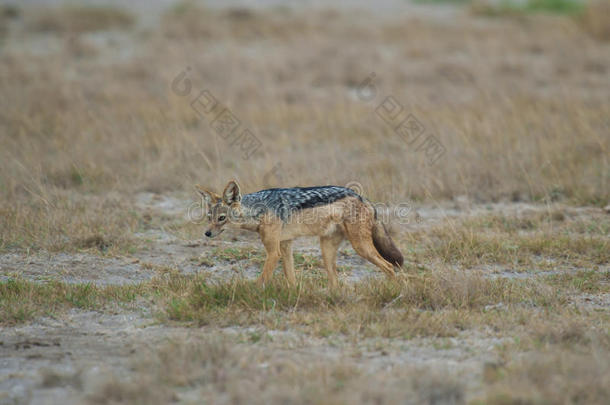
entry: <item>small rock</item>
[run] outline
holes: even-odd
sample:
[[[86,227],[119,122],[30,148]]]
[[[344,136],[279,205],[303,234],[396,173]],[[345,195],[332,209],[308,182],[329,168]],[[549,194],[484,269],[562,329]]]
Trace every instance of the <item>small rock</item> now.
[[[415,222],[419,224],[423,222],[423,219],[421,215],[417,212],[415,214]]]
[[[609,214],[610,214],[610,204],[609,204],[604,207],[604,211]]]
[[[484,307],[484,311],[487,311],[496,309],[502,309],[504,308],[504,304],[501,302],[500,303],[489,305],[487,305]]]
[[[462,195],[454,197],[454,202],[455,208],[464,211],[469,209],[471,204],[470,205],[470,200],[467,195]]]

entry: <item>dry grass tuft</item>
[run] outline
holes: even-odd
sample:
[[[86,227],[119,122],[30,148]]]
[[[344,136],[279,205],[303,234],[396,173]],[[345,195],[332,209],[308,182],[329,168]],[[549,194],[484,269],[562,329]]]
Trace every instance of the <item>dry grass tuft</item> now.
[[[74,4],[52,8],[44,9],[34,9],[29,17],[28,25],[31,30],[46,32],[69,33],[79,33],[106,30],[115,29],[126,29],[131,27],[135,21],[135,17],[127,11],[113,6],[78,5]]]
[[[587,1],[582,14],[579,19],[579,21],[583,29],[595,38],[604,41],[610,41],[610,0],[593,0],[588,2]]]
[[[583,354],[566,351],[545,352],[523,356],[513,360],[505,367],[500,370],[498,383],[490,387],[487,397],[483,403],[496,405],[533,403],[605,404],[610,394],[610,359],[607,350],[594,350],[594,352]]]
[[[0,251],[8,249],[44,249],[50,251],[71,251],[87,249],[103,253],[127,252],[133,249],[137,244],[131,236],[140,224],[139,216],[131,206],[119,200],[110,198],[83,197],[70,193],[59,193],[37,195],[37,199],[31,200],[23,198],[14,201],[21,201],[16,205],[8,205],[0,208],[0,214],[3,219],[0,223]]]
[[[143,292],[141,286],[115,286],[99,287],[92,284],[71,284],[59,282],[41,283],[33,282],[22,279],[10,279],[0,282],[0,325],[11,325],[28,321],[41,316],[54,316],[58,313],[73,308],[92,310],[99,310],[110,304],[131,302]]]
[[[263,404],[292,402],[297,397],[301,403],[316,404],[347,404],[373,401],[394,404],[409,402],[424,403],[464,404],[464,386],[444,373],[435,372],[407,365],[372,373],[362,368],[351,358],[326,359],[322,358],[287,358],[280,354],[238,344],[231,336],[214,335],[205,339],[178,339],[163,345],[160,349],[148,352],[132,365],[134,372],[128,380],[112,377],[96,384],[97,389],[89,394],[89,399],[95,403],[106,403],[109,398],[115,403],[165,403],[173,401],[187,401],[195,397],[198,402]]]
[[[202,340],[181,338],[167,343],[158,349],[142,353],[132,367],[133,373],[127,380],[110,376],[107,380],[95,383],[96,390],[89,393],[89,399],[95,402],[103,402],[110,398],[117,402],[127,402],[141,399],[146,403],[162,403],[196,398],[201,401],[211,400],[221,403],[280,403],[296,398],[305,403],[318,404],[336,403],[341,404],[368,402],[372,400],[382,403],[425,403],[466,404],[465,386],[448,374],[407,364],[394,366],[389,370],[370,370],[359,364],[357,360],[349,357],[329,358],[313,355],[304,356],[295,351],[289,359],[282,351],[266,350],[264,346],[240,344],[235,337],[215,334]],[[592,344],[582,352],[553,348],[536,354],[518,355],[506,361],[486,364],[483,376],[486,383],[480,390],[484,399],[474,399],[467,403],[478,404],[568,403],[581,404],[604,404],[608,394],[608,354],[600,347]]]
[[[486,215],[464,220],[448,220],[441,225],[408,233],[403,243],[405,251],[414,251],[413,261],[422,262],[440,260],[446,263],[457,264],[468,268],[492,263],[509,264],[521,270],[533,266],[542,267],[559,264],[568,264],[589,267],[610,264],[610,243],[608,238],[610,227],[610,221],[603,214],[583,220],[577,218],[568,220],[560,209],[547,212],[517,215],[506,215],[500,214]],[[545,265],[544,260],[550,260]]]
[[[453,336],[458,330],[472,326],[470,316],[479,317],[487,308],[499,305],[552,308],[566,300],[544,285],[531,282],[502,279],[489,280],[476,275],[468,275],[450,271],[410,277],[401,283],[393,283],[383,280],[370,280],[350,286],[343,286],[341,290],[330,292],[326,289],[324,277],[304,277],[297,288],[287,288],[278,278],[263,288],[250,281],[238,279],[222,283],[213,283],[201,278],[190,278],[174,274],[153,284],[155,289],[162,290],[164,299],[159,303],[163,309],[162,319],[187,322],[197,325],[219,325],[223,326],[263,324],[272,327],[297,327],[305,332],[321,336],[338,333],[356,336]]]
[[[230,8],[223,10],[207,8],[200,4],[192,1],[183,1],[176,4],[163,15],[162,26],[164,33],[168,38],[175,39],[203,41],[230,38],[240,41],[275,40],[287,41],[297,40],[305,36],[316,36],[317,32],[334,19],[341,17],[341,14],[331,11],[314,13],[313,18],[306,18],[303,14],[298,15],[288,9],[275,9],[260,11],[249,8]]]
[[[550,284],[557,288],[564,288],[568,290],[595,294],[600,293],[610,293],[610,272],[591,271],[581,271],[574,273],[549,276],[547,279]]]
[[[566,298],[545,285],[530,281],[485,278],[451,271],[437,272],[410,277],[400,283],[371,279],[330,293],[326,287],[326,277],[304,277],[297,288],[287,288],[279,277],[263,288],[254,282],[236,278],[227,282],[211,282],[202,276],[184,276],[175,271],[166,271],[151,281],[132,286],[98,287],[89,284],[75,285],[56,282],[43,284],[13,278],[0,284],[3,315],[3,323],[23,322],[45,313],[73,308],[102,309],[109,303],[131,301],[137,296],[148,297],[162,321],[178,321],[193,325],[211,325],[224,326],[261,324],[276,328],[295,327],[312,334],[322,336],[338,333],[355,336],[451,336],[460,330],[478,325],[472,320],[486,317],[487,308],[498,306],[556,309],[566,302]]]

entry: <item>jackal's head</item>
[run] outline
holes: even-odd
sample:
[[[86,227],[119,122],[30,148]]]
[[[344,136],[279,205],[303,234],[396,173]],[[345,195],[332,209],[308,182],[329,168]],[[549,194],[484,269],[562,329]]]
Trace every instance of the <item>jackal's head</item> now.
[[[232,180],[228,183],[223,192],[222,196],[207,190],[197,184],[195,189],[200,193],[204,200],[204,208],[207,212],[208,220],[210,224],[204,234],[209,238],[215,237],[224,231],[225,227],[236,221],[241,216],[241,194],[238,183]]]

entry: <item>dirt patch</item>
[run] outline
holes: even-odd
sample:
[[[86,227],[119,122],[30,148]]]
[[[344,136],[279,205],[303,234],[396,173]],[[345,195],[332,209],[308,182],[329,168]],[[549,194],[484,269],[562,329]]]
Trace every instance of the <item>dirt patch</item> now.
[[[10,277],[18,276],[40,281],[57,280],[73,283],[82,283],[89,282],[97,284],[116,284],[135,283],[149,279],[152,274],[143,270],[139,264],[135,263],[133,259],[125,258],[104,257],[97,255],[85,253],[59,253],[39,252],[30,255],[18,253],[11,253],[0,255],[0,278],[4,280]]]
[[[368,339],[357,342],[351,342],[339,336],[329,339],[307,337],[291,331],[277,331],[260,328],[192,329],[158,325],[136,313],[125,313],[113,315],[79,311],[72,311],[59,319],[42,318],[28,325],[0,329],[2,337],[0,348],[0,392],[4,393],[0,403],[53,403],[63,399],[65,403],[78,403],[96,396],[107,381],[131,375],[134,362],[168,342],[177,342],[214,336],[227,340],[238,346],[252,346],[270,355],[270,360],[257,366],[263,369],[282,359],[298,363],[323,361],[327,363],[356,362],[363,373],[371,375],[407,365],[441,372],[452,371],[471,391],[479,387],[484,364],[498,360],[496,349],[505,339],[487,337],[471,333],[448,339]],[[197,393],[198,387],[190,387],[181,397],[188,398],[190,392]]]
[[[170,328],[152,325],[150,319],[144,318],[137,314],[127,313],[113,315],[90,312],[73,311],[58,319],[43,318],[33,323],[21,326],[1,329],[2,341],[0,347],[0,360],[1,364],[0,391],[5,393],[0,403],[51,403],[65,397],[68,403],[78,403],[79,395],[89,389],[90,379],[101,373],[110,373],[118,375],[128,372],[128,359],[138,350],[144,350],[148,345],[157,343],[168,336],[184,331],[179,328]]]
[[[610,311],[610,293],[590,294],[586,293],[572,298],[572,305],[582,308],[595,310]]]

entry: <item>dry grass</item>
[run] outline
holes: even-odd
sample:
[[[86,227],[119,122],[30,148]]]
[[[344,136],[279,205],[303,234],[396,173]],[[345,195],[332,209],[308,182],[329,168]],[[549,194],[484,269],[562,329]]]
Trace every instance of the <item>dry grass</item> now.
[[[488,279],[476,274],[449,270],[412,274],[399,282],[372,280],[344,286],[332,294],[327,290],[324,277],[304,273],[297,288],[287,288],[280,276],[264,288],[240,279],[214,283],[202,276],[182,276],[175,270],[169,269],[152,281],[135,286],[100,287],[59,283],[42,284],[18,279],[0,283],[0,323],[11,325],[33,319],[41,315],[56,316],[71,308],[103,311],[116,310],[118,304],[150,309],[163,324],[202,327],[195,335],[205,334],[203,340],[178,339],[153,350],[142,347],[127,376],[119,377],[114,374],[69,374],[51,370],[43,373],[43,383],[48,388],[70,385],[81,391],[91,403],[165,403],[169,401],[211,398],[220,403],[250,402],[277,403],[293,398],[310,403],[355,403],[375,398],[384,403],[403,403],[407,399],[427,403],[466,403],[467,388],[452,374],[421,369],[408,363],[373,372],[360,364],[357,356],[329,359],[321,355],[301,354],[289,345],[285,351],[281,344],[259,345],[260,334],[252,333],[244,340],[209,334],[220,327],[253,326],[259,331],[281,330],[334,341],[338,337],[356,347],[368,338],[397,339],[457,337],[474,332],[492,336],[509,336],[514,342],[501,346],[498,362],[484,365],[484,386],[477,391],[483,403],[534,403],[541,400],[571,399],[567,403],[601,403],[606,394],[607,370],[604,355],[610,347],[607,312],[573,308],[567,305],[571,298],[583,292],[594,293],[608,291],[607,275],[591,272],[530,280]],[[229,260],[244,255],[242,251],[218,251]]]
[[[18,199],[14,201],[18,205],[6,205],[0,209],[0,214],[3,219],[0,228],[0,250],[19,248],[31,250],[44,249],[52,252],[86,250],[102,253],[125,253],[134,250],[139,243],[131,236],[139,227],[144,225],[139,213],[121,199],[112,197],[104,199],[59,192],[57,193],[40,195],[34,194],[32,199]]]
[[[570,349],[549,345],[535,354],[517,352],[512,349],[505,350],[497,362],[486,363],[482,369],[483,383],[475,398],[469,398],[466,384],[448,372],[409,363],[399,363],[390,368],[364,366],[359,355],[344,355],[327,357],[322,354],[306,354],[301,350],[261,341],[244,343],[243,337],[215,332],[203,337],[179,337],[159,346],[143,349],[131,363],[129,376],[121,378],[110,373],[95,376],[95,380],[87,374],[67,374],[51,369],[44,370],[43,381],[50,388],[69,384],[83,390],[88,403],[157,403],[198,401],[220,403],[286,403],[298,398],[300,402],[311,404],[343,404],[376,402],[391,404],[418,403],[453,404],[528,404],[532,403],[603,404],[608,394],[608,345],[595,342]]]
[[[571,274],[564,274],[549,276],[548,280],[550,284],[554,285],[558,288],[564,288],[577,291],[596,294],[601,293],[610,293],[610,272],[585,271],[582,271]]]
[[[169,301],[170,318],[182,320],[192,320],[203,319],[214,310],[259,311],[275,310],[282,311],[295,311],[302,309],[319,308],[322,312],[336,308],[344,310],[359,303],[365,308],[376,310],[390,307],[394,309],[411,308],[423,310],[458,309],[480,308],[500,302],[509,303],[527,303],[544,306],[561,299],[553,296],[552,292],[532,283],[502,279],[490,280],[475,274],[469,275],[458,272],[445,271],[426,274],[409,276],[401,283],[373,279],[353,286],[344,285],[343,290],[329,293],[324,287],[323,278],[304,276],[300,285],[297,289],[283,287],[283,280],[279,279],[264,288],[257,286],[255,282],[236,279],[226,283],[209,283],[202,279],[177,276],[170,280],[169,284],[176,294]]]
[[[109,373],[90,375],[77,373],[73,375],[51,370],[45,370],[43,382],[50,387],[70,385],[83,389],[88,401],[95,403],[166,403],[170,401],[212,401],[216,403],[281,403],[298,398],[300,402],[315,404],[337,403],[342,404],[367,402],[373,399],[382,403],[503,404],[530,403],[603,404],[608,394],[608,352],[610,336],[603,326],[607,319],[596,322],[564,312],[551,316],[542,312],[523,314],[523,323],[504,326],[503,332],[509,332],[516,342],[500,348],[498,359],[483,366],[481,384],[474,399],[468,401],[466,384],[451,373],[407,362],[394,364],[391,368],[363,364],[361,351],[352,352],[347,341],[341,356],[328,356],[323,353],[309,352],[298,344],[277,342],[252,334],[248,336],[219,333],[208,328],[203,336],[198,333],[189,338],[179,337],[154,348],[143,348],[131,362],[129,376],[122,377]],[[497,319],[497,324],[503,326],[505,319]],[[381,342],[380,349],[387,347]]]
[[[165,403],[172,400],[186,400],[193,398],[220,403],[282,403],[298,397],[301,402],[312,404],[345,404],[375,401],[380,403],[501,404],[546,403],[569,404],[604,404],[608,394],[608,357],[599,346],[592,346],[583,353],[568,351],[544,351],[534,356],[521,356],[502,364],[488,363],[483,372],[485,383],[483,399],[466,402],[465,385],[448,374],[408,364],[394,366],[391,370],[370,371],[359,365],[356,358],[342,357],[335,359],[314,359],[297,356],[289,360],[280,353],[257,346],[239,344],[232,336],[216,335],[203,340],[182,338],[168,343],[155,351],[148,351],[133,363],[134,374],[126,380],[111,376],[95,385],[96,389],[89,393],[89,400],[95,403]]]
[[[8,280],[0,282],[0,325],[12,325],[32,320],[41,316],[55,316],[67,310],[74,308],[89,310],[100,310],[112,304],[130,302],[143,292],[142,286],[115,286],[101,287],[91,284],[70,284],[59,282],[41,283],[33,282],[18,278],[9,278]]]
[[[602,41],[610,41],[610,1],[606,0],[595,0],[587,2],[587,3],[581,16],[580,17],[580,22],[584,30],[589,33],[594,37]]]
[[[371,280],[353,285],[346,285],[331,294],[325,286],[325,277],[304,275],[297,288],[287,288],[279,277],[266,287],[260,287],[252,281],[237,279],[226,282],[212,282],[201,276],[183,276],[170,270],[149,282],[133,286],[97,287],[93,285],[75,285],[56,282],[44,284],[13,278],[1,283],[0,298],[3,324],[27,321],[43,314],[50,314],[71,308],[102,309],[114,302],[122,303],[144,296],[156,309],[159,319],[166,322],[178,321],[195,326],[200,325],[230,326],[237,325],[264,325],[270,328],[297,328],[305,333],[321,336],[337,333],[355,337],[360,336],[407,337],[420,336],[453,336],[461,330],[504,323],[503,329],[520,323],[524,314],[544,308],[556,313],[567,301],[567,297],[543,283],[532,281],[484,278],[478,275],[451,271],[433,272],[406,278],[402,283],[393,283],[383,280]],[[499,305],[515,309],[515,314],[494,316],[487,311]],[[553,280],[554,285],[567,284],[567,280]]]
[[[565,19],[456,25],[418,20],[380,19],[374,23],[360,14],[328,11],[304,15],[280,10],[257,12],[246,10],[211,11],[186,5],[166,12],[159,31],[146,36],[126,34],[139,43],[137,57],[115,58],[113,51],[86,39],[68,40],[51,32],[47,39],[53,43],[42,56],[36,46],[37,34],[13,26],[6,51],[0,54],[1,119],[0,124],[0,201],[11,221],[1,221],[2,234],[22,232],[25,236],[12,235],[4,245],[27,247],[35,245],[17,241],[37,232],[38,217],[52,223],[65,221],[60,206],[77,203],[85,193],[91,202],[112,190],[124,195],[140,191],[189,193],[194,182],[219,188],[229,177],[239,178],[245,191],[274,186],[361,182],[366,196],[380,201],[437,200],[466,194],[479,201],[512,200],[559,200],[604,206],[610,198],[607,123],[610,107],[606,98],[608,56],[602,45],[578,33],[578,26]],[[196,92],[206,87],[263,142],[259,152],[246,161],[239,150],[213,132],[208,118],[199,118],[189,105]],[[405,143],[373,111],[388,94],[393,96],[445,145],[447,153],[432,167],[424,153]],[[96,17],[80,19],[69,6],[44,14],[55,21],[53,30],[91,29],[89,20],[113,28],[114,17],[97,18],[98,9],[86,11]],[[356,88],[373,70],[377,75],[378,98],[366,104],[355,97]],[[192,96],[182,98],[172,93],[170,83],[187,66],[191,66]],[[108,221],[107,228],[122,220],[95,209],[98,224]],[[458,36],[466,58],[449,52]],[[294,53],[293,39],[310,43],[308,48]],[[20,49],[11,41],[18,33],[26,40]],[[58,204],[39,203],[48,196],[61,199]],[[67,237],[73,239],[84,233],[76,226]],[[84,27],[76,28],[63,20],[83,21]],[[265,45],[264,53],[246,51]],[[541,61],[536,69],[527,68],[535,60]],[[582,40],[587,42],[587,53],[582,55]],[[387,50],[394,55],[391,59],[380,56]],[[206,51],[215,47],[227,52]]]
[[[473,0],[469,6],[470,12],[475,15],[488,16],[492,16],[496,17],[501,16],[522,17],[527,14],[536,13],[543,13],[572,15],[583,31],[600,41],[610,41],[610,1],[606,0],[576,1],[578,0],[529,0],[524,2],[507,0],[505,1]]]
[[[27,23],[30,29],[43,32],[69,33],[71,34],[114,29],[124,29],[129,28],[135,23],[135,17],[125,10],[111,6],[104,6],[82,5],[73,4],[53,8],[43,9],[38,8],[32,10],[26,15],[28,19]]]
[[[606,348],[600,348],[586,354],[561,351],[543,352],[518,358],[511,361],[504,367],[494,370],[489,374],[492,384],[485,400],[479,403],[499,405],[512,404],[530,404],[541,403],[564,404],[605,404],[610,393],[610,370],[608,366],[610,359]]]
[[[162,25],[164,35],[172,39],[189,40],[221,40],[228,37],[239,41],[270,40],[295,41],[304,36],[317,36],[320,29],[329,29],[328,24],[337,18],[341,17],[340,13],[331,10],[319,13],[314,13],[313,18],[306,18],[302,13],[296,14],[287,9],[279,9],[272,12],[258,11],[247,8],[231,8],[227,9],[207,8],[200,3],[189,1],[183,1],[177,3],[163,15]]]
[[[470,229],[442,229],[435,233],[431,232],[430,244],[426,246],[427,251],[422,257],[427,259],[436,258],[448,263],[457,263],[467,267],[485,264],[496,263],[513,265],[518,268],[535,265],[546,266],[539,263],[541,258],[554,260],[547,265],[560,264],[572,264],[582,266],[607,264],[610,259],[608,252],[609,243],[607,238],[602,237],[557,235],[552,238],[543,233],[507,238],[503,235],[478,233]]]
[[[482,215],[470,219],[446,220],[440,225],[413,231],[405,235],[401,242],[404,251],[411,252],[411,260],[417,263],[428,263],[436,260],[469,268],[489,264],[507,264],[521,270],[528,269],[534,266],[540,268],[560,265],[573,265],[588,268],[610,264],[610,247],[608,238],[610,226],[610,221],[606,215],[600,211],[597,215],[588,216],[584,219],[567,214],[561,209],[551,209],[545,212],[527,212],[515,215],[498,214]]]
[[[583,291],[600,292],[586,286],[607,276],[578,275],[538,280],[485,279],[475,274],[470,275],[452,271],[440,271],[410,277],[401,284],[378,280],[368,280],[329,294],[324,285],[324,277],[304,278],[297,289],[287,288],[278,280],[262,289],[254,283],[237,279],[224,283],[216,283],[174,275],[163,281],[163,299],[157,303],[163,309],[159,314],[161,320],[186,322],[191,325],[232,326],[237,325],[248,326],[257,325],[272,329],[290,329],[321,337],[338,334],[358,340],[365,337],[410,338],[419,336],[452,337],[465,330],[493,330],[499,333],[521,331],[530,336],[533,343],[545,340],[545,336],[562,335],[564,321],[578,320],[581,332],[588,331],[603,314],[584,314],[566,306],[570,297]]]
[[[371,374],[361,367],[351,358],[329,359],[319,358],[315,359],[301,358],[287,359],[281,354],[255,347],[246,347],[235,342],[235,338],[219,334],[205,339],[178,339],[144,355],[133,365],[134,373],[128,380],[110,377],[105,381],[96,383],[96,389],[88,395],[92,403],[129,403],[162,404],[167,402],[196,400],[196,402],[266,404],[291,402],[297,397],[301,403],[314,404],[347,404],[373,401],[391,404],[408,403],[426,403],[465,404],[462,385],[446,373],[428,371],[422,368],[407,365]]]

